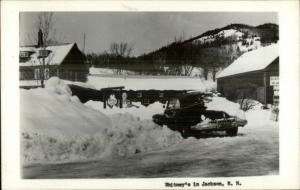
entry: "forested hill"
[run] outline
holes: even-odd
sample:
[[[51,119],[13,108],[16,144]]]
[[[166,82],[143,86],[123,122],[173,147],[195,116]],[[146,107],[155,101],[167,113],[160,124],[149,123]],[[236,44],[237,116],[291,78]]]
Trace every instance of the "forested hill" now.
[[[241,32],[242,38],[243,39],[245,39],[253,37],[260,37],[260,40],[263,46],[268,44],[271,43],[277,42],[279,39],[279,28],[277,24],[267,23],[265,24],[259,25],[255,27],[253,26],[242,24],[232,24],[225,26],[225,27],[207,31],[200,35],[185,40],[180,38],[176,40],[168,45],[160,48],[159,49],[149,53],[145,55],[148,55],[155,54],[155,53],[166,50],[173,47],[174,46],[182,46],[191,43],[197,43],[197,40],[200,40],[204,38],[209,38],[216,41],[214,42],[216,43],[210,42],[206,42],[205,46],[216,46],[232,42],[235,42],[242,39],[234,38],[234,34],[227,36],[222,36],[223,31],[230,31],[235,30],[239,32]],[[203,44],[201,45],[204,46]]]
[[[117,55],[107,53],[94,57],[94,66],[101,67],[111,68],[115,70],[120,75],[125,70],[140,74],[179,75],[190,76],[195,74],[194,70],[197,70],[197,76],[204,77],[206,80],[209,74],[215,79],[216,74],[230,64],[237,58],[245,52],[267,45],[271,43],[276,43],[279,39],[279,28],[277,24],[267,23],[256,27],[243,24],[231,24],[221,28],[207,31],[202,34],[185,40],[183,37],[175,37],[173,42],[152,52],[137,57],[123,56]]]
[[[277,42],[279,38],[278,25],[269,23],[266,24],[260,25],[255,27],[242,24],[233,24],[220,28],[208,31],[198,36],[185,40],[180,38],[168,45],[150,53],[142,56],[140,56],[147,60],[152,60],[153,64],[156,64],[156,67],[161,67],[168,68],[169,72],[174,73],[178,72],[183,75],[190,75],[194,67],[201,68],[203,69],[202,75],[205,79],[210,72],[214,79],[217,72],[230,64],[243,53],[269,44]]]

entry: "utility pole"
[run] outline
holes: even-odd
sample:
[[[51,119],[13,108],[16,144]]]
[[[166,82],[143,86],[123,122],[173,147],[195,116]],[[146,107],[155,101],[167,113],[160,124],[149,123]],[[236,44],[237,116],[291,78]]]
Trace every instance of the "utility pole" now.
[[[41,83],[41,87],[44,88],[44,80],[45,76],[44,78],[45,68],[45,57],[43,56],[42,70],[42,76]],[[46,48],[44,45],[43,49],[45,50]]]
[[[41,50],[45,50],[46,47],[44,46],[43,37],[43,33],[41,29],[39,29],[38,34],[38,48],[40,48],[40,51],[39,49],[38,52],[38,56],[39,56],[43,55],[40,53],[42,52]],[[41,82],[41,87],[44,88],[44,73],[45,67],[44,69],[45,65],[45,58],[46,57],[42,56],[42,63],[41,68],[39,73]]]
[[[83,52],[85,55],[85,46],[86,40],[85,31],[84,33],[83,46]]]

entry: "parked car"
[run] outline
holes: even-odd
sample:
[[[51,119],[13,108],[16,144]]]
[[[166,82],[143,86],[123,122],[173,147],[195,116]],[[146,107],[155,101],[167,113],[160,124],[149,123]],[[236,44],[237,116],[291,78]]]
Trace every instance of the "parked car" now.
[[[212,131],[226,131],[227,135],[233,136],[237,135],[238,131],[238,127],[241,127],[247,124],[247,121],[238,117],[229,115],[229,114],[223,111],[207,110],[207,107],[205,105],[205,101],[207,100],[208,94],[200,93],[187,93],[187,94],[174,97],[169,99],[165,110],[163,114],[157,114],[153,115],[153,121],[157,124],[162,126],[167,125],[170,129],[179,131],[185,139],[187,137],[194,131],[201,131],[205,132]]]

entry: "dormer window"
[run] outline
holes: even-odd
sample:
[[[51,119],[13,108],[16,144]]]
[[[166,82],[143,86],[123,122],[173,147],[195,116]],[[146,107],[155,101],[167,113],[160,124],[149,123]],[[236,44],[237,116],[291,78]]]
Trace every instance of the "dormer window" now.
[[[21,51],[20,54],[20,58],[28,58],[30,54],[29,53],[28,51]]]
[[[38,51],[38,58],[46,58],[49,54],[51,51],[42,49]]]

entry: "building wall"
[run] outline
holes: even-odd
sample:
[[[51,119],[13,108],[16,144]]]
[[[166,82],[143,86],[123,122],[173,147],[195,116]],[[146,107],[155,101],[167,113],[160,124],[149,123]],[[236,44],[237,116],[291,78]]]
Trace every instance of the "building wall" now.
[[[228,99],[233,101],[237,101],[237,100],[246,98],[253,99],[265,104],[273,104],[273,86],[270,85],[270,76],[279,76],[279,58],[277,58],[264,70],[253,72],[245,73],[237,75],[217,79],[217,90],[224,96]]]
[[[44,73],[44,79],[46,79],[46,80],[51,77],[56,76],[62,79],[73,81],[78,81],[85,82],[87,79],[87,72],[77,68],[71,67],[73,68],[61,66],[45,66]],[[39,66],[34,66],[32,67],[20,67],[20,80],[40,80],[42,75],[41,74],[41,73],[43,69]]]
[[[62,79],[71,79],[84,82],[87,80],[87,76],[89,72],[89,66],[86,62],[85,60],[85,56],[82,53],[77,47],[78,46],[74,46],[66,57],[63,62],[60,66],[61,73],[63,73],[61,76]]]
[[[217,80],[217,90],[223,95],[230,100],[235,101],[239,99],[249,98],[258,100],[260,97],[264,97],[264,90],[260,90],[264,85],[263,73],[259,72],[255,73],[245,74],[244,75],[229,77],[224,78],[220,79]]]

